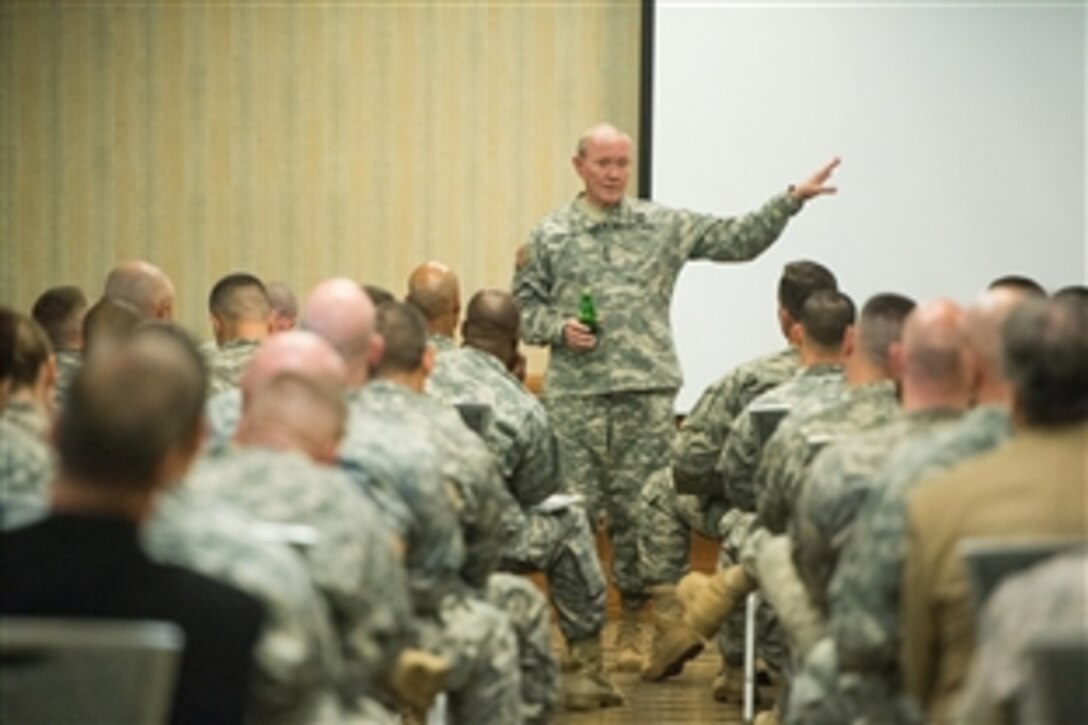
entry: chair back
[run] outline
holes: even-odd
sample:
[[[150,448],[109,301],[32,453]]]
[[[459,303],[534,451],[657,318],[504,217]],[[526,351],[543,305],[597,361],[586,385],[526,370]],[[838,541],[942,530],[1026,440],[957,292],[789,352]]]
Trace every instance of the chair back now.
[[[1043,725],[1063,725],[1070,723],[1083,722],[1088,715],[1088,628],[1082,627],[1070,629],[1053,627],[1043,631],[1034,639],[1029,647],[1029,660],[1031,664],[1031,686],[1038,694],[1038,701],[1042,709]]]
[[[969,585],[976,612],[980,611],[990,596],[1007,576],[1023,571],[1057,554],[1084,545],[1084,539],[1062,538],[1032,539],[988,539],[970,539],[962,543],[960,551],[965,563]]]

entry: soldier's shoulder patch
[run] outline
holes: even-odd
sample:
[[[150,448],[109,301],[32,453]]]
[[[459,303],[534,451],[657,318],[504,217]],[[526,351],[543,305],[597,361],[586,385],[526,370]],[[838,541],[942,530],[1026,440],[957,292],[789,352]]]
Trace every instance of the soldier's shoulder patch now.
[[[528,263],[531,257],[531,248],[529,244],[521,244],[517,249],[515,253],[515,268],[520,269]]]

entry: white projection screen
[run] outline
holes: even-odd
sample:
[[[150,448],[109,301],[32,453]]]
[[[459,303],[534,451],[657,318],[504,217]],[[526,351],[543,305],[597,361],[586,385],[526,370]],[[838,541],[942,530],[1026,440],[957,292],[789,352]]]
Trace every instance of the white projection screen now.
[[[784,262],[806,257],[828,264],[859,307],[873,292],[898,291],[919,299],[943,296],[967,303],[994,277],[1012,272],[1032,276],[1050,290],[1086,280],[1086,11],[1083,3],[729,2],[657,2],[653,14],[649,147],[650,197],[668,205],[727,215],[747,212],[835,155],[841,156],[837,196],[816,200],[795,217],[778,243],[754,262],[738,264],[689,263],[680,277],[670,314],[685,380],[675,408],[687,412],[703,389],[735,364],[783,346],[775,320],[775,284]]]

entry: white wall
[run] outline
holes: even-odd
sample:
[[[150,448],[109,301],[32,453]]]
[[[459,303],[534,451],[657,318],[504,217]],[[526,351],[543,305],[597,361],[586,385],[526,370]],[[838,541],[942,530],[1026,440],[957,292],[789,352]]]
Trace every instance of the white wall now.
[[[941,295],[968,302],[992,277],[1013,272],[1030,275],[1049,288],[1087,280],[1085,223],[1086,13],[1083,3],[1002,5],[983,3],[947,5],[890,3],[687,3],[658,0],[656,13],[653,140],[653,198],[666,204],[725,214],[746,212],[834,155],[841,155],[838,197],[816,200],[795,218],[778,244],[753,263],[733,265],[690,264],[682,274],[672,308],[673,327],[685,378],[676,409],[688,410],[703,388],[736,363],[782,346],[775,324],[775,284],[783,263],[804,256],[827,263],[859,306],[875,291],[898,291],[922,299]]]

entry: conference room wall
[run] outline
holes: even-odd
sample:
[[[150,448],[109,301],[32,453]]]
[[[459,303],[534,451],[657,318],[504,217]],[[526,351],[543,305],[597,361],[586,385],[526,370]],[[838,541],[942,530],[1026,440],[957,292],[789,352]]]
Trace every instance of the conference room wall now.
[[[579,187],[568,161],[579,131],[603,118],[638,132],[639,3],[630,2],[445,4],[436,2],[190,3],[4,4],[0,9],[0,233],[2,253],[0,302],[25,310],[44,287],[74,282],[97,298],[105,272],[118,260],[144,257],[159,264],[178,284],[177,318],[201,337],[209,336],[205,299],[210,285],[224,273],[245,269],[305,291],[321,278],[337,273],[384,286],[402,295],[408,270],[427,257],[445,260],[458,270],[466,293],[483,286],[508,287],[516,248],[540,215],[569,198]]]

